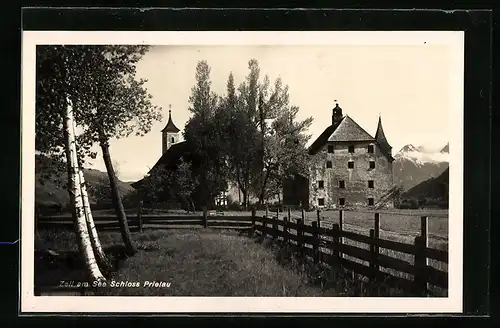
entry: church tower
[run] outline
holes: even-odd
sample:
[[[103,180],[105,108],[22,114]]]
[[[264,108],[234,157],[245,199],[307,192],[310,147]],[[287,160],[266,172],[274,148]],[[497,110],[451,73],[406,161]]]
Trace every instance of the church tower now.
[[[163,130],[162,131],[162,154],[166,153],[169,148],[174,144],[178,143],[179,141],[179,131],[180,131],[175,125],[172,120],[171,115],[171,105],[169,105],[169,118],[167,124]]]

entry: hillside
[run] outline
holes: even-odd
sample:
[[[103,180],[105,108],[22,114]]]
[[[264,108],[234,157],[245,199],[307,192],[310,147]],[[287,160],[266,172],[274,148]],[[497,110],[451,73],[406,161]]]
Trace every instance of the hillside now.
[[[421,146],[417,147],[410,144],[405,146],[394,156],[395,160],[393,164],[394,180],[395,183],[403,187],[403,191],[407,191],[421,183],[431,178],[436,178],[448,168],[448,145],[447,145],[439,151],[430,151]]]
[[[449,167],[444,172],[437,177],[429,179],[417,185],[409,190],[402,195],[406,198],[417,199],[421,198],[436,200],[447,200],[448,196],[449,188],[448,190],[449,182]]]
[[[41,155],[36,155],[35,184],[35,202],[39,205],[45,206],[49,205],[60,205],[63,207],[69,203],[69,195],[66,189],[67,181],[67,174],[64,169],[64,165],[46,157]],[[107,174],[108,173],[93,169],[84,169],[84,175],[89,193],[89,199],[92,204],[96,204],[98,199],[110,201],[107,195],[109,192],[109,184]],[[135,189],[128,183],[118,180],[118,185],[121,195],[126,196]]]

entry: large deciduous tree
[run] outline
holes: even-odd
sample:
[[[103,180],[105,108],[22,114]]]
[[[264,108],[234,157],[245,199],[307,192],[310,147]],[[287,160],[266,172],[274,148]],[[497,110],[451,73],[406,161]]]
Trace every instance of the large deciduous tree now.
[[[211,90],[210,67],[206,61],[201,61],[197,64],[196,71],[196,84],[192,87],[191,94],[189,98],[189,110],[193,115],[187,123],[184,132],[184,138],[191,152],[190,158],[188,160],[191,164],[191,168],[194,178],[202,187],[198,189],[198,199],[203,203],[199,204],[205,207],[212,206],[216,195],[227,188],[227,158],[224,148],[225,141],[225,136],[222,132],[225,112],[220,103],[218,96]]]
[[[73,105],[75,119],[77,124],[84,132],[78,136],[79,152],[83,155],[96,156],[90,150],[95,143],[99,144],[107,170],[112,194],[112,199],[120,224],[120,229],[127,251],[131,255],[136,251],[130,237],[130,233],[110,155],[109,144],[110,139],[127,136],[135,132],[138,136],[149,132],[153,120],[161,120],[161,109],[151,104],[151,97],[144,86],[146,80],[136,79],[136,64],[148,50],[148,46],[48,46],[37,49],[38,57],[37,74],[37,149],[42,152],[57,155],[63,143],[57,132],[62,128],[61,110],[65,97],[69,98]]]

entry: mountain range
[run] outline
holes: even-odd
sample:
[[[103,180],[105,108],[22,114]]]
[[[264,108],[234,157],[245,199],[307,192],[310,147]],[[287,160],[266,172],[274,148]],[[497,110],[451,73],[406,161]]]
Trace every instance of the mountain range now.
[[[449,143],[439,150],[431,150],[421,146],[416,146],[409,144],[401,148],[399,152],[394,155],[395,160],[393,163],[394,183],[401,186],[405,192],[423,182],[432,178],[436,178],[442,174],[449,166]]]
[[[45,168],[56,168],[61,164],[43,155],[36,155],[35,166],[35,201],[37,205],[45,206],[56,205],[66,206],[69,202],[69,195],[66,188],[67,182],[67,172],[63,169],[53,169],[47,176]],[[98,170],[85,168],[83,170],[88,189],[89,200],[91,204],[95,204],[100,193],[109,191],[109,182],[107,173]],[[129,183],[123,182],[118,179],[118,187],[121,195],[125,196],[131,193],[134,189]]]

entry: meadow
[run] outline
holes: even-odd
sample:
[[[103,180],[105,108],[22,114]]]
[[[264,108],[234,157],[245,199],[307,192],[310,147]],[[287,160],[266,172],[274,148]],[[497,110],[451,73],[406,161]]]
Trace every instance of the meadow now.
[[[102,295],[181,295],[242,296],[361,296],[398,295],[402,292],[388,286],[378,286],[378,291],[368,290],[362,285],[367,281],[363,277],[348,274],[339,268],[330,268],[296,259],[287,250],[266,238],[249,238],[234,231],[215,229],[200,229],[185,227],[188,229],[155,230],[145,229],[143,234],[133,232],[133,238],[138,246],[139,253],[125,261],[117,260],[117,270],[114,280],[169,281],[173,284],[168,288],[126,288],[100,289],[92,293]],[[444,250],[448,249],[448,224],[447,211],[394,210],[390,212],[380,212],[380,238],[411,244],[420,231],[420,215],[429,215],[429,247]],[[37,233],[37,249],[53,249],[66,252],[77,252],[73,232],[43,230]],[[358,212],[344,211],[343,221],[345,230],[367,235],[374,224],[373,212]],[[83,279],[78,277],[82,270],[63,267],[48,270],[40,268],[37,282],[44,285],[54,284],[58,275],[64,279]],[[113,251],[120,242],[120,234],[116,231],[101,231],[100,237],[111,258],[116,257]],[[339,222],[338,211],[325,211],[320,213],[322,228]],[[381,248],[380,253],[412,263],[414,256]],[[162,211],[148,214],[164,215],[173,214],[200,215],[200,212],[187,214],[183,211]],[[443,271],[448,271],[446,262],[430,261],[429,265]],[[305,212],[306,225],[317,220],[317,212]],[[413,278],[408,274],[388,269],[381,270],[409,280]],[[344,243],[366,249],[368,245],[344,238]],[[435,288],[431,289],[436,296],[446,296],[448,291]],[[226,216],[233,215],[249,216],[250,212],[224,212]],[[292,222],[301,217],[301,211],[291,211]],[[344,255],[347,259],[367,265],[364,261]],[[113,213],[108,211],[94,211],[95,216]],[[265,216],[265,211],[257,211],[256,216]],[[279,212],[280,218],[289,213]],[[134,216],[132,210],[127,215]],[[267,213],[273,217],[277,213]],[[173,280],[178,281],[176,286]]]

